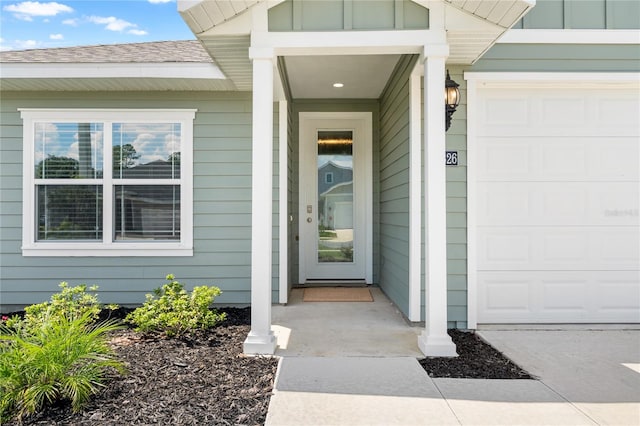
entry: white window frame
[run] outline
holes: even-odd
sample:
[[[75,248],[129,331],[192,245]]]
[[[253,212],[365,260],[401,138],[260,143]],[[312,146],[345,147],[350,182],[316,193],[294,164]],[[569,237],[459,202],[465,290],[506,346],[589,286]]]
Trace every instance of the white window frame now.
[[[22,252],[23,256],[80,257],[168,256],[193,256],[193,124],[197,110],[193,109],[42,109],[20,108],[23,125],[23,237]],[[87,178],[87,184],[103,184],[103,241],[36,241],[36,180],[34,174],[35,123],[81,122],[104,123],[104,144],[111,143],[112,123],[180,123],[182,132],[181,145],[180,179],[168,180],[167,184],[179,183],[181,195],[180,232],[180,241],[113,241],[114,218],[113,201],[114,182],[111,173],[112,150],[105,146],[103,162],[104,178],[99,181]],[[163,183],[162,179],[156,179],[155,184]]]

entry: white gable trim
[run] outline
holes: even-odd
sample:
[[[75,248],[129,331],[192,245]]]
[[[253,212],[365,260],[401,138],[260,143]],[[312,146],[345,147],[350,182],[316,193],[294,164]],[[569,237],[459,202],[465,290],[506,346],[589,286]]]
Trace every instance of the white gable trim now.
[[[640,30],[602,30],[580,29],[513,29],[506,32],[496,43],[523,44],[531,44],[535,43],[548,44],[633,44],[640,45]]]
[[[427,45],[427,55],[431,55],[432,45],[446,45],[446,35],[444,31],[438,30],[409,30],[405,31],[321,32],[253,32],[251,38],[251,50],[263,47],[273,48],[276,55],[355,55],[378,54],[405,54],[422,53]]]

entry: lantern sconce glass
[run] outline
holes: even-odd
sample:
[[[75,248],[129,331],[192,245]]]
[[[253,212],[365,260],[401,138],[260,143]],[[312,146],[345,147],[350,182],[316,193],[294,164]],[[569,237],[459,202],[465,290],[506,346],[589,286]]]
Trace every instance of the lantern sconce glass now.
[[[446,104],[445,130],[448,130],[450,128],[452,116],[456,109],[459,104],[460,100],[459,84],[458,84],[450,78],[449,71],[447,70],[446,78],[445,83],[445,106]]]

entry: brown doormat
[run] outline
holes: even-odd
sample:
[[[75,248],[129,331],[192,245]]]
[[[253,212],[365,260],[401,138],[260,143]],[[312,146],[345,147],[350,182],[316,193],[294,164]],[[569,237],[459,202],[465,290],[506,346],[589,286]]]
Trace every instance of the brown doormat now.
[[[369,289],[368,288],[354,287],[317,287],[304,289],[303,302],[373,302],[373,298]]]

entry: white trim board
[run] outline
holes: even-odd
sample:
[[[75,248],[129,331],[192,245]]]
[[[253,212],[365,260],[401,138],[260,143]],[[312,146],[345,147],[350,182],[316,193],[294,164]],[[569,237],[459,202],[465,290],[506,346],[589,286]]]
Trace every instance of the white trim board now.
[[[161,63],[133,63],[129,64],[81,63],[2,63],[2,79],[19,78],[63,78],[67,79],[74,78],[165,78],[188,79],[213,79],[223,80],[227,78],[216,65],[209,63],[177,63],[173,64]]]
[[[498,88],[521,87],[525,85],[532,87],[538,87],[583,88],[594,87],[601,88],[605,86],[619,86],[640,87],[640,72],[614,72],[610,73],[598,72],[590,73],[592,72],[464,72],[464,79],[470,82],[474,82],[478,88]]]
[[[500,44],[640,44],[640,30],[603,30],[581,29],[510,29],[496,42]]]

